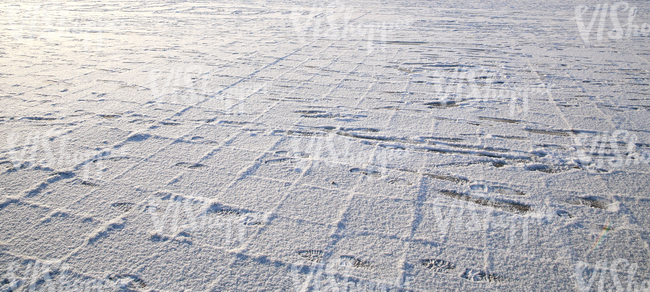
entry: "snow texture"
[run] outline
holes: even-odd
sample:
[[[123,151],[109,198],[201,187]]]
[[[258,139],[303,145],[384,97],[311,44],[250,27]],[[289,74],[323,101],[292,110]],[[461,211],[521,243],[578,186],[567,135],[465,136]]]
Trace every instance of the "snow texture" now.
[[[648,2],[512,1],[191,1],[27,1],[7,0],[0,7],[0,291],[650,291],[650,48],[650,6]]]

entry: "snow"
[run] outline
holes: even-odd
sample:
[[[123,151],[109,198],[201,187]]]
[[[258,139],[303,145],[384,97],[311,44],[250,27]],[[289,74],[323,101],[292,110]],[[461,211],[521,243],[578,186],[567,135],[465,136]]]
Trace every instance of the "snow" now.
[[[0,291],[614,291],[650,291],[650,139],[648,90],[650,9],[647,2],[585,3],[574,1],[406,1],[100,1],[6,1],[0,4],[0,253]]]

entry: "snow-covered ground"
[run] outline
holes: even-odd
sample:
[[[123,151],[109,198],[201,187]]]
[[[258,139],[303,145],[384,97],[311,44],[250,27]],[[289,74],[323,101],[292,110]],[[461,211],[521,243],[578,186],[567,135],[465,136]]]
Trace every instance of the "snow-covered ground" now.
[[[8,1],[0,4],[0,291],[650,291],[650,85],[650,6],[647,1],[616,2],[544,1],[138,1]]]

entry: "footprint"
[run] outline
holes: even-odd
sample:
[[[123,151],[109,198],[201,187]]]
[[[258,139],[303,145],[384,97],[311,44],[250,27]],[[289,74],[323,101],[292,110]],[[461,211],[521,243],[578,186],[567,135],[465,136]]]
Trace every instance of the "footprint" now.
[[[171,239],[169,236],[163,235],[162,235],[155,233],[156,234],[151,234],[150,240],[154,242],[163,242],[167,241]]]
[[[372,265],[369,261],[364,261],[349,255],[341,255],[340,258],[346,265],[351,266],[355,268],[364,268],[369,269],[373,266]]]
[[[268,222],[268,218],[266,214],[258,213],[244,213],[239,222],[244,225],[251,226],[258,226],[266,224]]]
[[[462,278],[466,279],[470,281],[479,282],[498,282],[502,281],[502,277],[494,274],[483,271],[470,268],[466,268],[464,272],[459,276]]]
[[[479,120],[484,120],[496,122],[510,123],[514,124],[523,122],[519,120],[510,119],[500,118],[489,117],[479,116]]]
[[[470,188],[473,192],[490,194],[488,193],[496,193],[501,195],[512,196],[527,196],[525,195],[527,194],[522,191],[516,190],[508,187],[500,186],[491,186],[484,184],[474,184],[470,186]]]
[[[497,193],[504,195],[513,196],[524,196],[527,194],[522,191],[517,190],[504,187],[494,187],[494,191]]]
[[[310,157],[310,155],[304,152],[295,152],[294,154],[293,152],[294,157],[299,158],[305,158],[305,159]]]
[[[588,226],[588,229],[594,234],[601,234],[604,232],[608,232],[616,230],[610,225],[612,224],[604,225],[600,224],[596,224],[594,225]]]
[[[331,126],[317,126],[319,127],[315,127],[313,128],[321,129],[327,131],[331,131],[337,129],[337,127]]]
[[[470,181],[467,179],[459,177],[448,175],[442,175],[427,173],[423,173],[422,175],[426,177],[438,180],[449,181],[454,183],[459,184],[469,183]]]
[[[24,117],[24,119],[38,121],[49,121],[56,120],[56,118],[46,117]]]
[[[16,170],[14,168],[14,164],[12,162],[8,161],[2,161],[1,163],[0,161],[0,166],[4,166],[7,170],[8,171]]]
[[[133,203],[123,202],[120,202],[116,203],[110,204],[112,205],[110,206],[122,212],[127,212],[131,210],[135,204]]]
[[[126,141],[135,142],[140,142],[150,138],[152,136],[148,134],[135,134],[129,137],[128,137]]]
[[[428,108],[442,109],[455,107],[459,107],[458,106],[455,101],[438,101],[434,102],[424,103],[424,105],[430,107]]]
[[[372,170],[366,171],[362,170],[358,168],[353,168],[349,170],[352,173],[358,173],[369,176],[374,177],[381,177],[381,173],[376,171],[370,171]]]
[[[472,203],[505,211],[522,214],[532,211],[533,209],[532,207],[521,203],[495,199],[490,199],[471,195],[462,193],[452,190],[439,190],[440,194],[446,197],[453,199]]]
[[[577,197],[579,198],[574,198],[567,201],[568,204],[576,206],[588,206],[594,208],[606,210],[607,208],[607,204],[603,199],[596,197]]]
[[[220,123],[218,124],[224,124],[236,126],[241,126],[251,123],[249,122],[232,121],[226,120],[222,120],[218,122]]]
[[[190,163],[184,162],[180,162],[174,165],[177,166],[185,167],[190,169],[194,169],[198,168],[205,167],[205,165],[197,163]]]
[[[296,131],[290,130],[286,132],[287,137],[288,136],[301,136],[305,137],[320,136],[326,136],[326,134],[324,133],[316,132],[312,132]]]
[[[531,171],[537,171],[547,173],[552,173],[556,172],[550,167],[545,165],[540,164],[536,164],[534,165],[530,165],[525,167],[526,170]]]
[[[492,162],[492,164],[495,168],[499,168],[505,166],[507,163],[503,161],[496,161]]]
[[[301,117],[310,118],[322,118],[335,119],[345,121],[355,121],[355,119],[364,118],[367,116],[363,115],[355,114],[337,113],[323,113],[319,114],[302,114]]]
[[[538,171],[551,174],[555,173],[559,173],[579,168],[578,166],[574,166],[564,165],[552,167],[547,165],[541,164],[533,164],[525,167],[526,170],[531,171]]]
[[[239,216],[243,213],[239,211],[223,205],[216,203],[212,204],[208,210],[209,213],[212,213],[218,216]]]
[[[117,117],[121,117],[118,115],[104,114],[100,114],[99,117],[108,119],[112,119]]]
[[[239,209],[227,206],[217,203],[213,203],[205,212],[215,216],[228,217],[237,221],[239,224],[249,226],[259,226],[264,225],[268,223],[268,213],[262,213],[255,211],[243,209]]]
[[[446,272],[450,270],[452,270],[456,268],[455,264],[452,263],[441,259],[425,259],[420,262],[425,268],[426,268],[434,270],[436,272]]]
[[[371,128],[341,128],[341,131],[355,131],[372,132],[377,132],[381,131],[379,129]]]
[[[124,289],[124,288],[133,289],[140,290],[138,289],[143,289],[147,287],[146,283],[139,277],[135,275],[111,275],[107,278],[111,281],[115,281],[118,287]]]
[[[550,135],[555,136],[563,136],[567,137],[570,136],[568,132],[561,130],[552,130],[534,129],[530,129],[526,128],[528,129],[524,129],[525,131],[536,134]]]
[[[497,138],[505,139],[520,140],[529,140],[527,139],[529,138],[520,136],[504,135],[492,135],[492,137]]]
[[[310,261],[318,263],[323,259],[324,253],[323,251],[319,250],[302,250],[297,253],[302,257]]]
[[[271,159],[264,161],[264,164],[268,164],[281,163],[285,162],[294,163],[296,162],[296,159],[294,158],[277,158],[275,159]]]
[[[570,213],[566,211],[562,210],[558,210],[557,212],[556,210],[556,214],[561,217],[565,217],[572,218],[575,217]]]
[[[316,110],[296,110],[298,111],[294,111],[294,113],[305,114],[317,114],[326,113],[326,111]]]
[[[94,187],[98,187],[100,185],[89,181],[82,180],[81,183],[82,185]]]
[[[450,137],[437,137],[429,136],[425,136],[423,137],[419,137],[420,139],[429,140],[436,140],[446,142],[459,142],[464,141],[466,140],[462,138]]]
[[[97,159],[92,160],[93,163],[96,163],[101,160],[108,161],[118,161],[125,160],[129,159],[129,157],[121,156],[116,156],[118,157],[114,157],[104,158],[104,157]]]
[[[398,185],[405,186],[412,185],[411,183],[406,180],[402,178],[396,178],[388,181],[388,183]]]

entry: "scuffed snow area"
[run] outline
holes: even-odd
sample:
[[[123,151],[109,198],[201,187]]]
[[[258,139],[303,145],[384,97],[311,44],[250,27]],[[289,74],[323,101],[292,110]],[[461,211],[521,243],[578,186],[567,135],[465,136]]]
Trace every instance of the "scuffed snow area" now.
[[[650,4],[646,1],[615,2],[579,1],[206,1],[7,1],[0,2],[0,291],[650,291],[650,75]]]

